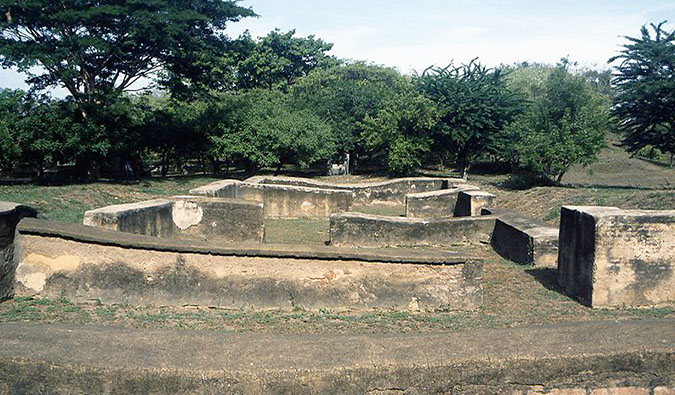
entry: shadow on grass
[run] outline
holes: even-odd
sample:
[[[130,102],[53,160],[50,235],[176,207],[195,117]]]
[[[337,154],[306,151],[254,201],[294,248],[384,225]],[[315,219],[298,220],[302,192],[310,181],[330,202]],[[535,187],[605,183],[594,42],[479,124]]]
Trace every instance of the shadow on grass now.
[[[553,268],[534,268],[530,269],[526,269],[524,272],[531,276],[544,286],[548,290],[554,291],[563,295],[566,295],[562,288],[559,285],[557,279],[557,270]]]

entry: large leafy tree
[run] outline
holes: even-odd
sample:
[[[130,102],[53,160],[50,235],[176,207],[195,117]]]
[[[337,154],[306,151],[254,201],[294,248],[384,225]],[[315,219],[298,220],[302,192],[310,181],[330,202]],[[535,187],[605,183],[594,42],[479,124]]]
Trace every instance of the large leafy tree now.
[[[294,106],[289,95],[277,90],[256,89],[243,93],[225,95],[222,100],[219,119],[218,132],[211,136],[212,146],[210,150],[216,155],[223,159],[242,163],[249,174],[253,174],[265,167],[276,167],[278,172],[284,164],[295,164],[307,169],[311,164],[328,159],[334,154],[334,146],[330,135],[331,131],[330,127],[310,111]]]
[[[394,96],[386,100],[382,110],[373,116],[367,115],[362,124],[362,136],[365,147],[370,153],[382,153],[384,157],[384,162],[389,173],[395,175],[405,175],[410,174],[422,167],[424,156],[431,148],[433,130],[438,121],[437,110],[433,103],[415,91],[411,89],[406,92]]]
[[[650,145],[672,155],[675,154],[675,30],[669,32],[664,29],[664,22],[657,25],[651,24],[652,33],[647,27],[643,26],[639,37],[626,37],[628,42],[618,56],[611,58],[609,62],[620,61],[612,82],[617,91],[613,104],[612,113],[619,121],[619,127],[625,134],[624,144],[632,153]]]
[[[393,69],[364,63],[355,63],[323,69],[318,69],[298,81],[294,86],[292,91],[297,101],[314,112],[331,126],[338,155],[351,154],[351,171],[368,162],[372,153],[363,140],[363,122],[367,116],[374,117],[386,106],[387,100],[398,94],[406,91],[410,86],[410,81]]]
[[[65,86],[84,115],[109,95],[129,90],[142,78],[154,78],[160,71],[167,82],[180,80],[196,83],[203,77],[210,63],[217,62],[228,41],[223,32],[226,24],[254,14],[252,10],[237,5],[237,1],[206,0],[0,0],[0,9],[6,17],[0,23],[0,60],[4,67],[15,67],[20,71],[29,73],[28,83],[38,90],[55,86]]]
[[[282,34],[279,30],[275,30],[255,42],[247,33],[238,39],[238,47],[245,56],[238,62],[236,70],[239,89],[245,89],[264,88],[269,89],[278,88],[286,91],[297,79],[306,75],[311,71],[317,68],[326,68],[337,64],[339,62],[333,57],[326,54],[333,45],[311,35],[307,37],[294,37],[296,31],[292,30]]]
[[[607,96],[600,93],[584,75],[576,75],[569,72],[569,62],[564,59],[557,67],[543,66],[526,67],[514,70],[509,76],[510,82],[514,89],[519,90],[529,99],[528,109],[505,128],[505,135],[512,138],[507,147],[512,159],[522,167],[541,175],[554,178],[559,182],[572,165],[587,165],[597,160],[597,154],[605,145],[605,135],[608,129],[608,116],[609,100]]]
[[[436,136],[440,146],[457,153],[458,166],[462,176],[466,177],[471,163],[478,155],[489,150],[507,124],[522,111],[522,99],[507,88],[502,72],[498,69],[490,69],[473,60],[468,64],[457,66],[451,64],[444,68],[429,68],[415,79],[422,93],[437,104],[440,114],[439,130]]]

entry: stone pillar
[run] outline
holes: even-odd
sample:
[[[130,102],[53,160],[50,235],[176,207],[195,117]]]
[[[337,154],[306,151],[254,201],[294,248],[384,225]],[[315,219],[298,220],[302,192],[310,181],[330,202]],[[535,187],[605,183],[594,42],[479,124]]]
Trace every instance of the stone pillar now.
[[[565,206],[561,210],[558,268],[558,282],[569,295],[592,307],[655,306],[675,302],[675,210],[622,210],[615,207],[593,207]]]

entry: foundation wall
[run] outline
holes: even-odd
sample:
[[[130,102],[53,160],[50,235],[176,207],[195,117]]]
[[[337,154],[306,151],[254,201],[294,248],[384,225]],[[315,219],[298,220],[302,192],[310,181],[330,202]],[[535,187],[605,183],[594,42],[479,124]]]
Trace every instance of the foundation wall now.
[[[333,214],[330,218],[330,244],[338,246],[371,247],[402,246],[434,246],[445,247],[459,245],[476,244],[482,242],[488,242],[495,223],[495,217],[489,216],[429,220],[414,218],[382,216],[358,213]]]
[[[432,260],[426,264],[402,262],[392,263],[385,254],[379,259],[371,254],[363,258],[326,249],[316,252],[306,251],[302,257],[293,252],[269,254],[256,250],[232,251],[213,249],[204,254],[205,245],[171,244],[171,239],[157,245],[159,239],[140,236],[120,238],[120,232],[99,230],[94,234],[86,234],[83,226],[77,225],[57,231],[47,221],[21,223],[16,243],[16,292],[20,295],[38,294],[47,297],[65,296],[76,302],[97,300],[103,303],[125,303],[137,305],[196,305],[235,309],[300,309],[317,310],[323,308],[341,310],[378,309],[411,310],[433,310],[437,309],[470,310],[478,308],[482,300],[482,263],[475,260],[457,260],[451,264],[435,265]]]

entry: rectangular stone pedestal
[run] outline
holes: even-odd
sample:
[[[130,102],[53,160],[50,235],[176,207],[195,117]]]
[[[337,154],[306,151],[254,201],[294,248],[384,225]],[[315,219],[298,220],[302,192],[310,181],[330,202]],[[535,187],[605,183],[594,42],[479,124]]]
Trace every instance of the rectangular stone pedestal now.
[[[558,281],[568,294],[593,307],[656,306],[675,302],[675,210],[654,211],[648,210],[623,210],[613,207],[590,207],[564,206],[561,211],[558,269]]]

